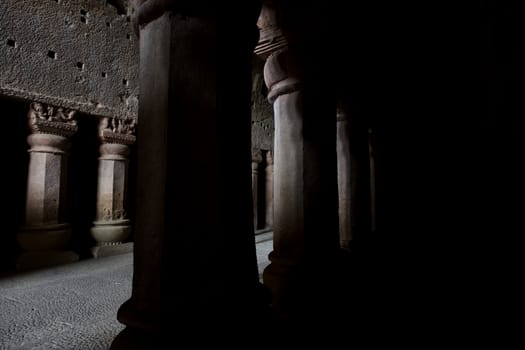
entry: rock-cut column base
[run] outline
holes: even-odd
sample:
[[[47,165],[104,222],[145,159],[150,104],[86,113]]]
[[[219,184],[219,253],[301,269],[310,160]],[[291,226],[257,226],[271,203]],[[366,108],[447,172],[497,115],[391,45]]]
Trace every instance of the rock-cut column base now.
[[[146,349],[151,348],[151,340],[157,338],[150,332],[144,331],[140,329],[130,328],[132,327],[127,327],[119,333],[113,341],[110,348],[112,350],[133,350]]]
[[[351,252],[352,250],[353,243],[352,240],[340,240],[340,244],[341,248],[347,251]]]
[[[48,267],[70,263],[75,262],[79,260],[79,255],[71,251],[55,250],[50,251],[24,252],[17,258],[16,268],[18,271],[22,271]]]
[[[129,242],[125,243],[122,243],[110,245],[96,246],[91,248],[91,252],[94,258],[98,258],[117,255],[129,253],[133,253],[133,242]]]
[[[69,224],[65,223],[63,224],[54,224],[23,227],[17,235],[17,240],[22,249],[24,250],[18,258],[16,266],[18,270],[28,270],[74,262],[79,260],[79,256],[75,253],[65,249],[71,236],[71,229]]]
[[[304,300],[301,300],[301,296],[305,294],[305,288],[307,288],[307,278],[303,267],[298,263],[294,261],[287,261],[281,258],[277,258],[273,252],[269,255],[271,262],[264,270],[263,275],[264,285],[270,288],[272,295],[272,309],[280,319],[285,320],[291,317],[296,313],[298,309],[304,307]]]
[[[164,347],[161,341],[160,321],[160,315],[136,307],[132,300],[126,300],[120,307],[117,313],[117,317],[118,321],[127,327],[119,333],[112,343],[110,349],[113,350],[155,349]],[[172,335],[169,333],[170,340]]]
[[[91,229],[91,234],[98,244],[90,250],[95,258],[116,255],[128,253],[133,251],[133,243],[121,243],[128,238],[131,231],[131,225],[129,225],[130,221],[126,219],[118,220],[96,221],[95,220],[94,225]]]

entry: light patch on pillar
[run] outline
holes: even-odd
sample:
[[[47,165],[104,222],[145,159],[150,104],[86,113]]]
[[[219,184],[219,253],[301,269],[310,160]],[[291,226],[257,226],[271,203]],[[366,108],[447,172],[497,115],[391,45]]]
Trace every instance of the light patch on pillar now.
[[[45,153],[37,152],[31,152],[28,173],[27,197],[26,206],[26,225],[35,225],[43,223],[44,217],[45,180],[46,174],[46,158]]]
[[[113,205],[114,211],[113,218],[118,220],[125,219],[126,215],[124,208],[125,193],[125,189],[126,167],[127,166],[126,161],[120,160],[118,161],[114,161],[113,180]]]
[[[98,196],[98,214],[97,219],[105,221],[112,220],[113,216],[113,202],[114,168],[114,160],[100,160],[99,171]]]
[[[304,248],[304,193],[303,166],[304,156],[303,152],[304,142],[302,134],[302,122],[301,113],[297,110],[298,102],[301,97],[300,91],[279,96],[274,102],[275,120],[274,174],[274,224],[275,228],[274,239],[274,251],[282,252],[285,256],[290,257],[302,256]]]
[[[49,153],[45,154],[46,160],[45,168],[46,167],[45,185],[44,192],[45,190],[44,206],[44,223],[49,224],[55,224],[59,222],[60,197],[62,184],[61,185],[62,161],[62,154],[54,154]]]

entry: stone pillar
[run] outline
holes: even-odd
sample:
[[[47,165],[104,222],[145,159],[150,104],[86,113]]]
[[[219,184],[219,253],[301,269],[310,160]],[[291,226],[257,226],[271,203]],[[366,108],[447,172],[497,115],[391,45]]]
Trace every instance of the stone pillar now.
[[[358,116],[347,117],[347,106],[340,106],[337,111],[337,145],[338,167],[339,213],[340,238],[342,247],[350,250],[356,241],[363,239],[372,231],[372,205],[371,170],[369,134],[369,130],[366,122]]]
[[[351,198],[351,166],[349,140],[348,120],[345,112],[340,108],[338,108],[337,113],[337,164],[339,216],[339,231],[341,246],[348,249],[352,240],[351,219],[351,209],[352,205]]]
[[[335,114],[335,108],[325,96],[330,87],[324,86],[318,76],[312,72],[307,77],[307,83],[302,80],[303,74],[298,71],[299,65],[296,61],[293,53],[287,48],[271,55],[267,60],[264,70],[265,81],[269,89],[268,99],[273,102],[275,123],[274,154],[274,229],[273,250],[269,256],[271,263],[264,271],[263,277],[264,283],[272,289],[273,305],[283,317],[307,309],[307,295],[321,285],[318,276],[326,273],[322,271],[334,254],[334,249],[339,249],[337,222],[337,183],[336,172],[335,121],[325,116]]]
[[[217,334],[217,329],[227,325],[228,343],[242,340],[231,336],[251,325],[255,340],[262,317],[258,312],[265,308],[258,297],[261,287],[258,278],[253,221],[253,206],[251,188],[250,96],[252,55],[257,39],[257,2],[226,3],[216,6],[214,2],[196,5],[190,1],[178,7],[167,1],[157,2],[147,1],[134,10],[140,25],[140,90],[139,119],[142,125],[137,131],[137,205],[135,231],[133,288],[131,298],[120,307],[117,318],[128,327],[112,342],[112,349],[161,348],[164,341],[184,343],[190,341],[197,346],[206,339],[195,334]],[[221,346],[224,339],[215,339]]]
[[[98,183],[96,220],[90,232],[98,245],[92,248],[93,257],[98,257],[124,253],[132,251],[132,243],[123,243],[129,236],[131,229],[130,221],[127,217],[126,208],[129,146],[135,142],[135,119],[123,120],[108,117],[100,119],[99,134],[101,142],[100,150]]]
[[[266,154],[265,182],[265,199],[266,203],[265,212],[265,224],[266,228],[272,228],[273,226],[274,207],[273,202],[273,190],[274,192],[273,186],[274,182],[273,157],[272,152],[270,149]]]
[[[252,186],[253,206],[254,226],[256,230],[259,225],[259,220],[260,220],[259,216],[258,199],[259,201],[258,193],[259,185],[258,181],[260,164],[262,161],[262,153],[260,149],[252,152]]]
[[[286,49],[273,54],[268,58],[264,68],[265,82],[269,89],[269,101],[273,103],[275,124],[274,141],[274,223],[273,250],[269,256],[271,263],[263,272],[263,281],[272,291],[274,307],[280,309],[284,308],[298,290],[292,290],[291,282],[294,278],[304,259],[304,210],[303,153],[304,147],[302,131],[303,122],[300,109],[301,99],[300,83],[299,78],[292,69],[294,68],[290,52]]]
[[[77,131],[77,126],[74,118],[75,111],[43,104],[38,102],[32,102],[28,113],[29,125],[32,133],[28,137],[28,142],[31,147],[29,151],[30,155],[27,189],[25,224],[17,234],[17,240],[23,250],[17,261],[17,269],[23,270],[71,262],[78,260],[78,255],[66,249],[71,235],[70,225],[65,221],[65,211],[67,168],[67,155],[70,145],[69,137]]]

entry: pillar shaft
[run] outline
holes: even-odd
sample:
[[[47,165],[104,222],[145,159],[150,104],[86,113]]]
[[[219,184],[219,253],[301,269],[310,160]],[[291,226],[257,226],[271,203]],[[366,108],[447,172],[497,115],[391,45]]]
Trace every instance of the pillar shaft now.
[[[138,182],[132,297],[119,310],[118,319],[129,327],[113,343],[112,348],[128,348],[134,334],[142,334],[144,348],[151,348],[151,342],[175,337],[183,342],[192,334],[205,334],[229,320],[229,331],[233,333],[236,327],[256,320],[257,296],[259,286],[255,247],[251,185],[250,98],[252,53],[256,42],[256,7],[254,3],[230,6],[224,14],[211,2],[208,8],[179,9],[165,14],[164,2],[152,3],[146,2],[134,12],[144,21],[140,31],[140,78],[141,100],[139,111],[140,127],[137,134]],[[223,25],[221,34],[237,40],[219,41],[217,29],[218,21]],[[217,57],[227,61],[218,66]]]
[[[347,112],[344,108],[339,108],[337,116],[337,143],[338,165],[339,211],[340,237],[342,247],[349,248],[355,239],[360,239],[370,233],[372,221],[371,190],[371,177],[369,139],[368,127],[358,116],[348,117]]]
[[[257,150],[252,152],[252,188],[253,206],[254,226],[256,230],[259,225],[260,218],[259,217],[259,212],[258,204],[259,198],[258,194],[259,190],[259,171],[260,165],[262,161],[262,155],[261,150]]]
[[[312,285],[316,285],[316,275],[322,271],[339,246],[337,223],[337,194],[335,126],[333,119],[328,119],[326,115],[335,114],[335,108],[328,97],[329,86],[323,86],[323,79],[316,71],[301,72],[299,68],[312,68],[309,61],[300,67],[294,52],[287,49],[270,55],[265,66],[265,80],[269,90],[269,99],[273,102],[275,123],[274,158],[274,233],[273,250],[270,256],[270,265],[265,269],[263,277],[264,283],[272,289],[274,307],[285,317],[306,307],[307,299],[305,290],[313,291]]]
[[[17,268],[21,270],[28,269],[74,261],[78,259],[77,255],[65,249],[69,241],[71,233],[70,226],[65,220],[64,214],[67,183],[67,155],[70,145],[69,137],[76,132],[77,126],[73,116],[76,112],[35,102],[30,105],[28,115],[29,123],[32,133],[28,137],[30,160],[29,158],[25,224],[17,235],[17,239],[23,251],[17,262]]]
[[[274,155],[274,222],[275,226],[274,239],[274,257],[283,256],[290,261],[301,262],[304,254],[304,209],[304,162],[304,141],[302,133],[303,121],[300,111],[296,108],[301,102],[301,92],[296,91],[278,97],[274,103],[275,132]]]
[[[351,208],[350,212],[351,216],[350,223],[352,232],[351,239],[355,242],[369,235],[372,229],[372,200],[371,177],[371,156],[369,138],[369,129],[367,123],[358,115],[353,117],[347,117],[348,121],[348,137],[350,156],[350,177],[351,199],[350,197]]]
[[[271,149],[266,154],[265,182],[265,199],[266,203],[265,212],[265,223],[267,228],[272,228],[274,220],[274,202],[273,198],[274,188],[273,189],[274,183],[273,157]]]
[[[339,232],[341,244],[342,247],[348,248],[352,240],[351,217],[351,210],[352,206],[351,197],[351,166],[349,140],[348,123],[347,117],[345,113],[339,109],[337,115],[337,157],[338,185],[339,213]]]

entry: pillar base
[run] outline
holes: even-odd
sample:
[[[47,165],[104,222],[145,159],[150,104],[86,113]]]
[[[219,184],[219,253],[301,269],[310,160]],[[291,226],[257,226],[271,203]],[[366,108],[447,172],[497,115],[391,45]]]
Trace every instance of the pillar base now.
[[[163,348],[165,344],[162,344],[161,337],[158,332],[148,331],[142,329],[130,327],[128,326],[116,336],[111,345],[110,350],[139,350],[143,349],[145,350],[157,348]]]
[[[79,260],[79,256],[72,251],[65,250],[71,236],[70,224],[64,223],[62,224],[40,225],[23,227],[18,233],[16,237],[20,247],[24,250],[18,258],[16,265],[16,270],[29,270],[74,262]]]
[[[160,320],[160,314],[143,309],[136,308],[133,302],[133,299],[129,299],[120,306],[117,313],[117,320],[121,323],[127,326],[128,328],[141,330],[146,333],[157,332],[160,328],[161,323]]]
[[[94,222],[94,227],[91,228],[91,234],[96,241],[98,246],[103,246],[116,244],[120,244],[128,238],[131,231],[130,220],[125,219],[123,220],[119,220],[97,221]]]
[[[51,250],[53,251],[24,252],[18,257],[16,265],[16,270],[21,271],[35,269],[70,263],[75,262],[79,260],[79,256],[75,253],[71,251]]]
[[[295,262],[291,262],[276,258],[271,252],[270,257],[271,263],[263,270],[263,278],[264,284],[271,290],[272,298],[272,307],[279,318],[283,320],[287,319],[299,309],[303,307],[303,301],[298,297],[305,294],[305,288],[307,288],[307,277],[302,266]]]
[[[59,250],[65,247],[69,242],[71,235],[70,224],[63,223],[65,224],[39,225],[22,227],[16,237],[19,244],[22,249],[33,252],[47,251],[52,250]]]
[[[129,242],[127,243],[121,243],[109,245],[105,245],[97,246],[91,248],[91,252],[94,258],[98,258],[117,255],[129,253],[133,253],[133,242]]]
[[[347,251],[352,251],[352,247],[353,245],[352,240],[341,240],[340,243],[341,248]]]

